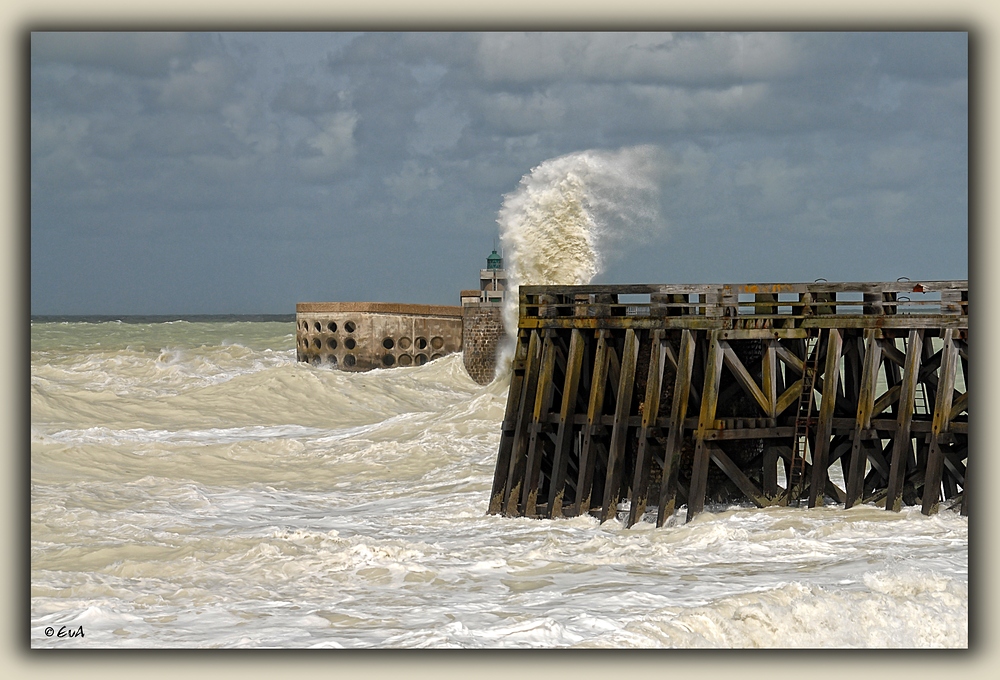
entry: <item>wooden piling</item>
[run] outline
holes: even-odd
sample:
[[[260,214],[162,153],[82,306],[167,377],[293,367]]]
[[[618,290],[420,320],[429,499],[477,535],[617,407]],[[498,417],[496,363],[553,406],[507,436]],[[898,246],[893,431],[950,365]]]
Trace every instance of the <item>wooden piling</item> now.
[[[656,524],[662,526],[685,503],[689,520],[704,509],[706,502],[763,506],[808,494],[808,505],[883,503],[888,511],[919,503],[924,514],[932,512],[942,503],[968,513],[968,282],[938,282],[581,286],[522,286],[517,345],[489,505],[490,514],[555,518],[590,513],[604,521],[615,516],[620,501],[629,499],[628,527],[641,520],[650,503],[656,504]],[[831,478],[830,467],[840,465],[844,473],[844,490]],[[621,295],[648,295],[649,303],[622,302]],[[786,487],[780,485],[778,465],[784,466]],[[913,291],[924,293],[916,302],[905,296]],[[818,401],[800,398],[815,389]],[[966,391],[955,378],[960,369]]]

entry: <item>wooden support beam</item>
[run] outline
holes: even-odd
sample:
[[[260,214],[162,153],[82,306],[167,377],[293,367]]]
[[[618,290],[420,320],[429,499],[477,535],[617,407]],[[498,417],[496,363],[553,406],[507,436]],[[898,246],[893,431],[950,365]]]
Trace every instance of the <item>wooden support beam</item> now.
[[[703,510],[706,490],[709,456],[709,452],[706,447],[705,436],[707,431],[714,427],[714,423],[718,399],[719,386],[724,354],[720,345],[720,331],[710,331],[707,343],[706,370],[696,439],[687,516],[688,521]]]
[[[594,355],[594,360],[584,439],[580,457],[577,485],[577,493],[573,508],[574,516],[590,512],[594,470],[597,456],[593,434],[602,414],[607,378],[608,357],[607,344],[608,331],[598,331],[597,345]]]
[[[822,505],[823,499],[822,492],[828,479],[829,457],[833,420],[839,387],[840,364],[843,346],[842,334],[836,329],[829,329],[828,336],[823,387],[816,431],[816,445],[813,451],[813,463],[808,505],[811,508]]]
[[[826,493],[850,505],[877,501],[892,510],[920,501],[922,512],[933,512],[941,496],[968,512],[968,282],[902,282],[877,284],[773,284],[582,286],[522,286],[520,296],[519,334],[489,503],[489,513],[549,517],[589,513],[603,520],[615,515],[619,499],[630,496],[629,526],[640,520],[649,501],[650,481],[661,470],[657,525],[665,523],[678,503],[687,501],[689,519],[704,509],[709,492],[715,495],[713,465],[725,471],[725,485],[762,505],[782,498],[777,467],[792,457],[786,442],[804,426],[810,436],[807,492],[810,506],[821,505]],[[802,393],[805,374],[820,400],[819,409],[795,419],[791,410]],[[818,336],[825,370],[805,371],[807,340]],[[764,442],[750,457],[726,455],[725,443],[754,441]],[[692,457],[691,484],[678,484],[681,450]],[[840,457],[846,481],[844,492],[830,482],[828,469]],[[760,342],[759,365],[746,359],[735,342]],[[649,304],[621,302],[619,294],[648,294]],[[941,301],[903,298],[911,292],[941,294]],[[662,389],[667,364],[674,370],[673,391]],[[672,393],[669,417],[658,402],[666,391]]]
[[[964,487],[967,468],[962,462],[963,458],[962,451],[949,450],[944,452],[944,457],[943,462],[950,475],[956,482]],[[965,452],[967,457],[967,450]]]
[[[881,414],[898,401],[901,390],[901,384],[894,384],[873,404],[872,415],[873,418]]]
[[[525,362],[525,376],[522,387],[515,436],[515,444],[509,464],[508,475],[503,498],[504,515],[511,516],[518,516],[518,503],[525,473],[528,441],[527,433],[532,417],[537,389],[541,344],[538,331],[531,331]]]
[[[607,369],[609,381],[609,386],[612,391],[611,397],[617,401],[621,367],[619,358],[616,349],[615,337],[609,335],[607,340],[608,346],[607,354],[608,358],[608,365]]]
[[[774,446],[765,444],[763,455],[762,481],[763,485],[762,492],[768,499],[773,500],[778,497],[777,470],[778,454]]]
[[[504,418],[502,425],[501,438],[488,510],[489,514],[499,514],[503,511],[505,490],[509,472],[512,451],[516,440],[516,424],[519,417],[519,409],[523,396],[522,392],[525,374],[525,362],[528,355],[529,343],[519,336],[512,366],[512,372]]]
[[[760,508],[772,505],[773,501],[766,498],[756,486],[725,453],[718,445],[706,442],[705,446],[708,450],[711,460],[732,480],[748,499]]]
[[[615,517],[620,496],[620,491],[628,425],[631,407],[639,345],[636,332],[632,329],[627,329],[622,354],[620,369],[619,384],[616,396],[616,405],[607,466],[601,517],[602,522]]]
[[[561,517],[566,483],[566,476],[570,450],[573,440],[573,416],[575,412],[581,376],[585,341],[580,330],[572,329],[568,352],[556,438],[552,473],[547,504],[549,517]]]
[[[762,412],[770,417],[774,409],[774,402],[769,401],[729,344],[725,341],[720,341],[724,356],[724,362],[746,393],[753,397],[761,408]]]
[[[954,329],[946,328],[943,332],[943,343],[940,373],[938,377],[937,392],[928,452],[927,467],[925,472],[924,489],[921,512],[926,515],[931,514],[936,508],[939,498],[944,454],[941,449],[940,442],[941,435],[948,432],[950,422],[947,418],[951,411],[954,392],[954,385],[957,357],[957,350],[954,343]]]
[[[880,339],[879,343],[884,357],[901,368],[905,368],[906,357],[904,353],[899,350],[891,339]]]
[[[664,343],[663,347],[664,349],[666,361],[669,363],[673,370],[677,370],[678,366],[678,359],[674,351],[672,346],[668,343]]]
[[[664,452],[664,460],[659,497],[657,520],[657,526],[662,527],[665,521],[674,514],[677,489],[677,475],[679,467],[682,443],[684,434],[684,421],[687,413],[696,345],[694,331],[684,329],[681,333],[681,339],[678,354],[667,442]]]
[[[893,511],[901,511],[903,484],[908,461],[911,455],[911,427],[915,404],[916,391],[922,354],[923,332],[920,328],[910,331],[907,341],[897,415],[897,430],[893,438],[885,509]]]
[[[776,415],[780,415],[798,401],[803,388],[803,380],[799,379],[790,385],[777,400],[775,411]]]
[[[960,394],[957,398],[954,399],[953,405],[947,419],[949,422],[954,420],[964,411],[968,409],[968,392]]]
[[[650,440],[651,429],[659,411],[667,343],[665,342],[663,330],[656,330],[651,333],[650,342],[650,355],[642,417],[631,489],[630,508],[627,526],[631,527],[642,517],[646,507],[651,463]]]
[[[780,344],[775,340],[770,340],[766,342],[765,349],[762,359],[762,388],[765,399],[768,405],[766,411],[769,418],[777,418],[777,406],[778,378],[777,373],[778,363],[776,350],[776,346]]]
[[[846,507],[850,508],[862,499],[865,468],[868,458],[868,451],[864,441],[868,436],[870,426],[879,367],[881,360],[881,348],[877,341],[874,329],[867,329],[865,333],[865,349],[852,448],[846,494],[847,498]]]
[[[804,372],[804,361],[781,343],[776,343],[775,348],[776,354],[779,359],[800,375]]]
[[[554,390],[553,377],[557,349],[554,342],[555,331],[547,330],[543,341],[541,363],[531,423],[526,464],[526,480],[522,490],[521,507],[523,516],[535,516],[540,474],[540,468],[543,455],[541,436],[541,423],[551,408]]]
[[[839,504],[846,504],[846,493],[832,482],[828,477],[824,487],[825,494],[835,499]]]
[[[969,475],[969,461],[967,459],[966,464],[965,483],[963,483],[962,498],[960,512],[961,516],[968,516],[968,499],[969,489],[968,485]]]

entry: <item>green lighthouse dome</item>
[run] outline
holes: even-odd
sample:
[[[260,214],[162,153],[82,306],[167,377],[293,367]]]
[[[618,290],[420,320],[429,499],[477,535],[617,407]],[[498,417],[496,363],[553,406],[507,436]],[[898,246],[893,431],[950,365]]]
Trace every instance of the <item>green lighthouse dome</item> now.
[[[487,259],[487,270],[499,270],[503,268],[503,261],[502,257],[498,254],[495,248]]]

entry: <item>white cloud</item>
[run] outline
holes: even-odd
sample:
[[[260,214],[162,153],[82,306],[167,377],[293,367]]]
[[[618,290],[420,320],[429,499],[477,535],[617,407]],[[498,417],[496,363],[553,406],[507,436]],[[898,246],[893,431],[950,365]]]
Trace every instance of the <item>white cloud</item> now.
[[[801,60],[795,38],[783,33],[719,34],[633,33],[531,33],[527,34],[487,33],[480,38],[477,54],[477,68],[487,81],[530,82],[561,78],[688,83],[701,83],[742,79],[757,79],[787,75],[799,67]]]
[[[333,175],[355,159],[357,151],[355,144],[354,133],[359,117],[352,111],[341,111],[320,117],[320,130],[307,140],[307,145],[318,152],[318,155],[298,160],[300,168],[305,177],[311,179],[321,179]]]
[[[437,100],[417,111],[414,117],[417,127],[417,132],[411,143],[413,150],[421,154],[428,154],[453,148],[460,138],[462,133],[469,121],[468,116],[458,111],[454,103]]]
[[[432,191],[441,186],[443,182],[433,167],[423,167],[412,161],[408,161],[398,173],[384,178],[383,182],[394,198],[401,202],[407,202],[421,194]]]
[[[549,92],[539,92],[523,95],[504,92],[486,96],[478,103],[483,117],[486,121],[508,133],[517,134],[525,134],[558,126],[563,120],[566,114],[568,105],[564,99]]]
[[[170,108],[181,110],[203,112],[219,110],[231,90],[235,75],[233,66],[226,60],[218,58],[196,60],[188,70],[172,73],[162,88],[159,99],[160,103]]]
[[[751,200],[752,206],[766,215],[778,215],[801,209],[801,184],[808,179],[806,170],[801,167],[792,167],[783,159],[768,157],[750,162],[742,162],[734,174],[734,182],[737,187],[750,188],[754,190]]]
[[[685,88],[654,85],[627,85],[627,93],[637,108],[656,112],[656,116],[647,116],[649,123],[663,129],[676,129],[680,128],[703,129],[727,125],[741,127],[749,125],[756,127],[761,121],[747,115],[767,103],[769,86],[760,82],[744,85],[735,85],[721,89],[703,89],[695,91]]]

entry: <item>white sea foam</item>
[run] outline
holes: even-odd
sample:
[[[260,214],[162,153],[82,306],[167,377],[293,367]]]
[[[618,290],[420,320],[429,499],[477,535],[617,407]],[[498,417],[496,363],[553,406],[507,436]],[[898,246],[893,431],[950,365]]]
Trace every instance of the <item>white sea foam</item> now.
[[[590,283],[602,270],[607,260],[620,254],[626,243],[635,246],[661,225],[658,221],[656,184],[653,180],[659,163],[659,152],[655,147],[641,146],[612,151],[588,150],[550,159],[537,166],[524,176],[516,190],[506,195],[497,219],[504,248],[508,280],[507,301],[504,310],[504,323],[509,336],[498,371],[503,374],[510,359],[512,338],[517,327],[518,287],[522,285],[577,285]]]
[[[86,362],[93,343],[137,345],[128,324],[103,324],[104,339],[85,328],[86,344],[71,344],[72,326],[33,324],[33,353],[31,467],[31,644],[36,647],[661,647],[931,647],[968,645],[968,519],[949,511],[927,518],[915,507],[896,514],[876,508],[717,508],[689,522],[659,529],[647,521],[631,528],[587,516],[549,521],[486,515],[507,383],[478,386],[465,375],[457,354],[419,367],[351,374],[291,362],[269,366],[258,357],[282,350],[287,331],[247,328],[246,353],[233,354],[228,379],[159,393],[139,385],[143,362],[106,362],[107,380],[128,386],[115,395],[93,389],[59,367]],[[192,364],[220,352],[222,332],[194,324],[174,325],[172,342]],[[47,638],[45,627],[84,627],[86,638]]]

